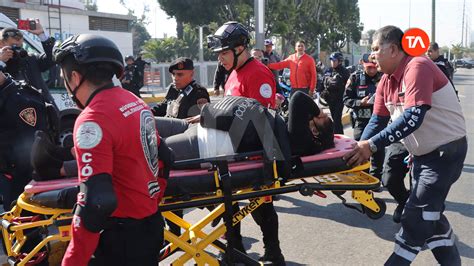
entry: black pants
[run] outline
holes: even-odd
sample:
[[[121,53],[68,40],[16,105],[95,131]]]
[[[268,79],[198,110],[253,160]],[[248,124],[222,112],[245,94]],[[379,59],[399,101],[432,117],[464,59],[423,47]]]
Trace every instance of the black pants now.
[[[23,173],[18,172],[12,174],[12,178],[7,178],[5,174],[0,173],[0,192],[3,196],[3,203],[4,211],[10,211],[12,202],[16,201],[21,193],[23,193],[25,187],[31,180],[31,173],[27,173],[23,172]]]
[[[163,238],[164,222],[160,212],[141,220],[134,220],[130,223],[128,219],[118,219],[117,222],[113,222],[109,229],[102,231],[98,246],[89,264],[90,266],[114,265],[133,266],[137,265],[150,266],[157,266],[159,261],[159,253],[163,243]]]
[[[264,203],[251,213],[253,219],[259,226],[262,232],[263,237],[263,241],[265,249],[277,254],[281,253],[278,230],[278,216],[274,207],[273,202]],[[234,234],[234,248],[235,248],[243,252],[245,252],[243,245],[241,231],[241,223],[239,223],[234,226],[233,236]],[[233,212],[235,213],[239,211],[238,204],[234,204]]]
[[[398,203],[404,205],[409,197],[409,190],[405,187],[404,179],[409,170],[409,169],[405,163],[404,160],[409,154],[405,147],[402,143],[398,142],[390,145],[387,149],[382,180],[383,183],[389,192]]]
[[[332,119],[334,123],[334,133],[337,134],[344,134],[343,130],[342,119],[342,114],[344,105],[341,96],[341,99],[339,99],[329,102],[328,103]]]
[[[369,173],[380,180],[382,180],[383,170],[384,161],[385,157],[385,150],[382,149],[373,154],[370,159],[371,163],[371,167],[370,168]],[[367,125],[369,120],[365,120],[354,120],[353,134],[355,141],[359,141],[365,128]]]

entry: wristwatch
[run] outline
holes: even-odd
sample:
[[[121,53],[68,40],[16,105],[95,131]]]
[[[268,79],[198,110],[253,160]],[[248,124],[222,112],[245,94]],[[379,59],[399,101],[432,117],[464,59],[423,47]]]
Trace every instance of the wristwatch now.
[[[371,152],[373,153],[377,152],[377,147],[370,138],[368,141]]]

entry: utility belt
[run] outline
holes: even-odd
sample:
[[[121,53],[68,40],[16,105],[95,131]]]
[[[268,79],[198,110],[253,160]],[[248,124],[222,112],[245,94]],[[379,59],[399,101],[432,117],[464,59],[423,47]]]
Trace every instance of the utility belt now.
[[[107,221],[105,227],[106,230],[118,231],[123,230],[135,230],[141,228],[145,228],[145,226],[152,225],[153,227],[153,221],[155,221],[158,219],[162,219],[161,217],[161,213],[162,212],[158,211],[157,212],[147,217],[140,219],[128,218],[110,217]]]

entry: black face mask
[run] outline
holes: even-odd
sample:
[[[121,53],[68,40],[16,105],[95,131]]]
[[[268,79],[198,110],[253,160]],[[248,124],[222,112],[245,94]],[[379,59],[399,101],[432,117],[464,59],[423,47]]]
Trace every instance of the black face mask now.
[[[69,96],[77,106],[78,108],[82,110],[85,109],[85,106],[80,102],[76,96],[78,89],[82,84],[85,80],[85,74],[82,78],[77,86],[72,90],[69,84],[68,77],[67,79],[67,74],[64,75],[64,80],[65,86]]]

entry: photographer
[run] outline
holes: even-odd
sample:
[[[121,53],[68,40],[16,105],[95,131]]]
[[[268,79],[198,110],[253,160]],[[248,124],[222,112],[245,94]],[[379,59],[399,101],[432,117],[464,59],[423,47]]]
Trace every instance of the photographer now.
[[[49,103],[55,105],[52,97],[45,82],[42,77],[41,73],[51,68],[54,64],[52,60],[52,50],[55,41],[54,38],[49,38],[44,31],[42,25],[36,19],[35,29],[29,29],[28,32],[35,34],[41,40],[44,51],[44,54],[38,55],[28,54],[28,52],[22,48],[24,40],[22,32],[15,28],[5,28],[0,33],[0,65],[3,69],[3,71],[8,73],[16,80],[25,80],[26,83],[40,90]]]

